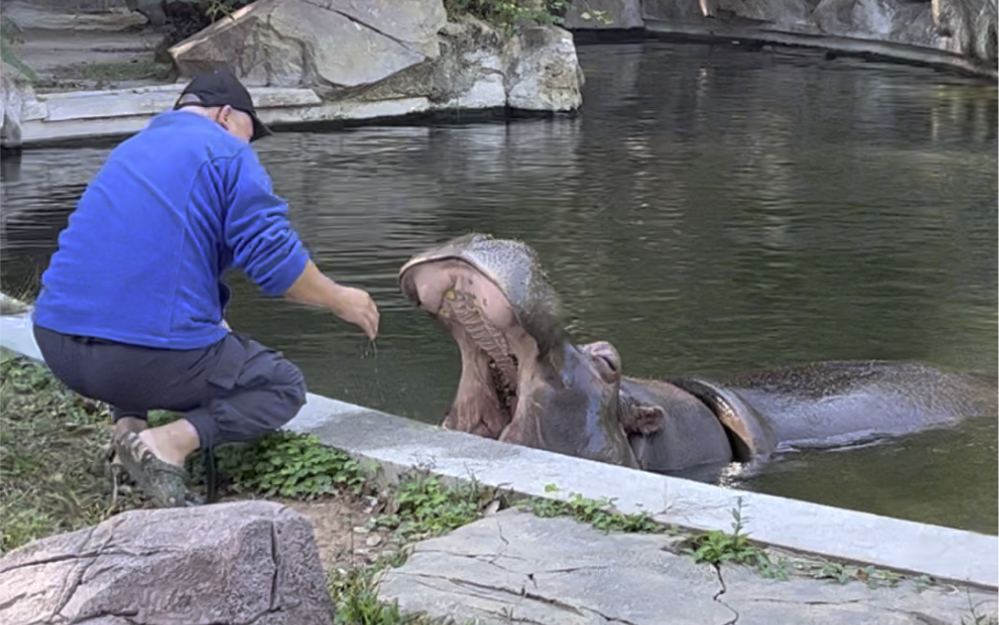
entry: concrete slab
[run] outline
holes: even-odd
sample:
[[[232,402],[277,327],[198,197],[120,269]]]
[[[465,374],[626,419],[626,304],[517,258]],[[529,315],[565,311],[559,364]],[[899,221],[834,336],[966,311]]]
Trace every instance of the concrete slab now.
[[[543,519],[510,510],[470,524],[447,535],[418,543],[404,566],[387,570],[378,587],[381,600],[397,601],[402,611],[486,625],[517,623],[572,625],[622,623],[641,625],[810,623],[836,625],[925,625],[929,623],[957,623],[975,605],[977,615],[996,613],[996,593],[977,591],[962,593],[949,588],[920,588],[908,581],[896,587],[871,588],[858,581],[843,584],[796,575],[785,581],[763,579],[747,567],[698,565],[690,557],[678,554],[675,540],[662,535],[606,534],[569,518]]]
[[[309,393],[306,404],[285,429],[316,435],[323,443],[341,449],[359,459],[377,461],[390,478],[420,465],[447,479],[466,480],[472,478],[487,486],[506,489],[521,495],[565,499],[574,492],[591,499],[613,499],[617,508],[625,513],[651,512],[659,521],[697,530],[730,530],[731,514],[741,497],[749,535],[759,542],[797,552],[874,565],[894,570],[970,584],[994,590],[999,589],[999,537],[880,516],[757,493],[741,491],[609,465],[503,443],[441,428]],[[41,360],[26,315],[0,317],[0,345]],[[548,484],[558,485],[558,493],[545,492]]]
[[[47,113],[43,120],[48,122],[69,120],[102,119],[137,116],[153,116],[171,108],[187,84],[186,83],[109,91],[95,91],[46,94],[38,98],[40,103],[47,104]],[[322,104],[320,98],[310,89],[264,87],[249,89],[258,109],[310,106]]]
[[[695,625],[731,623],[736,614],[713,597],[724,589],[713,567],[695,564],[692,559],[663,551],[671,539],[660,535],[605,534],[569,518],[542,519],[530,514],[504,512],[458,529],[448,535],[418,543],[403,567],[389,570],[379,585],[379,597],[386,601],[398,601],[400,610],[410,613],[424,612],[434,617],[454,617],[456,621],[482,624],[537,623],[556,625],[592,625],[609,623]]]
[[[187,83],[181,83],[109,90],[44,93],[28,104],[22,117],[22,146],[28,146],[65,139],[96,138],[126,136],[140,131],[153,116],[171,108]],[[379,119],[427,112],[434,108],[426,97],[366,102],[323,102],[313,90],[305,88],[249,87],[261,121],[273,127],[314,122]]]

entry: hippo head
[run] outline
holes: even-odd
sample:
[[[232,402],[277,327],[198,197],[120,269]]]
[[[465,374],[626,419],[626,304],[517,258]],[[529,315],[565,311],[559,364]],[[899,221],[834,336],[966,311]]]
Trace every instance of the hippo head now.
[[[624,466],[639,466],[628,442],[628,424],[622,423],[619,396],[621,372],[619,353],[609,343],[596,343],[581,349],[572,344],[560,322],[557,298],[538,262],[535,252],[524,243],[470,234],[413,256],[399,271],[400,287],[407,300],[426,311],[447,329],[458,345],[462,360],[462,370],[456,397],[444,420],[444,427],[512,443]]]

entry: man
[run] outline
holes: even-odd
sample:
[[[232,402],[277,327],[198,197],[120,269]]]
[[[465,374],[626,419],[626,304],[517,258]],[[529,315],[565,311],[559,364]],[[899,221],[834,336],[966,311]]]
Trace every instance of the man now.
[[[328,309],[338,317],[360,327],[371,340],[378,334],[379,312],[367,292],[332,282],[313,264],[287,218],[287,204],[272,192],[271,182],[249,143],[271,133],[258,119],[249,92],[230,71],[220,70],[193,78],[172,110],[157,115],[144,129],[115,148],[80,199],[47,269],[33,315],[37,344],[54,375],[78,393],[110,403],[114,422],[113,450],[135,482],[162,506],[185,506],[184,461],[191,452],[229,442],[248,441],[275,430],[291,419],[305,402],[306,387],[301,371],[281,354],[229,330],[223,317],[230,294],[222,278],[228,267],[240,267],[266,294]],[[162,427],[148,428],[145,420],[150,409],[181,411],[184,417]]]

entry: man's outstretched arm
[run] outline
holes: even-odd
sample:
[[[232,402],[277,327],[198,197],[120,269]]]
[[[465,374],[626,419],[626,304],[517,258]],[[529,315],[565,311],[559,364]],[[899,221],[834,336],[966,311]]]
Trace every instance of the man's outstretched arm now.
[[[309,260],[300,276],[283,295],[287,299],[300,304],[318,306],[328,309],[341,319],[359,326],[369,338],[373,339],[377,336],[380,316],[376,306],[368,293],[360,289],[339,285],[323,274],[313,262]]]

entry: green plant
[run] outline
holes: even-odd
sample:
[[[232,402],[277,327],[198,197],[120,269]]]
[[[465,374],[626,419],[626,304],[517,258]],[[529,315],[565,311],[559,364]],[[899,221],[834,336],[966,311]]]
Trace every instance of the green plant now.
[[[999,625],[999,616],[995,613],[979,613],[978,608],[982,602],[976,605],[972,599],[970,591],[966,591],[968,599],[969,609],[970,614],[962,615],[961,620],[961,625]]]
[[[247,3],[240,0],[209,0],[204,5],[204,14],[213,22],[222,18],[229,17],[235,13],[239,6]]]
[[[818,580],[832,580],[842,584],[855,580],[865,582],[869,587],[874,588],[880,586],[894,586],[904,579],[903,575],[869,565],[864,567],[832,561],[797,561],[792,564],[792,568],[801,573]],[[925,576],[915,579],[917,589],[930,583],[931,579]]]
[[[308,500],[344,488],[357,495],[363,491],[366,483],[364,472],[360,464],[342,451],[323,445],[315,436],[284,432],[265,436],[248,445],[222,447],[217,450],[218,472],[231,480],[230,488],[236,492],[254,491],[266,496],[294,497]],[[200,464],[191,458],[189,468],[195,474]]]
[[[22,43],[22,30],[17,23],[12,20],[5,14],[0,14],[0,58],[2,62],[16,69],[30,81],[38,81],[38,76],[34,70],[24,63],[16,53],[16,47]]]
[[[445,9],[449,17],[468,15],[478,18],[496,27],[509,36],[515,33],[520,26],[525,24],[548,25],[561,25],[570,2],[566,0],[444,0]]]
[[[377,580],[381,572],[390,566],[395,567],[401,566],[405,561],[405,555],[398,554],[389,558],[381,557],[371,566],[357,569],[343,570],[333,569],[328,573],[327,586],[336,609],[334,625],[450,625],[453,621],[445,623],[432,620],[422,615],[402,615],[396,602],[384,602],[379,599],[377,593]]]
[[[750,542],[747,534],[743,532],[744,526],[744,520],[742,514],[742,498],[737,499],[737,506],[731,513],[734,519],[732,523],[733,533],[729,534],[720,530],[714,530],[693,536],[691,540],[693,547],[685,549],[683,552],[693,556],[698,563],[707,563],[717,566],[726,562],[748,565],[757,565],[762,561],[768,558],[764,551]]]
[[[102,447],[111,439],[106,425],[109,416],[106,406],[79,396],[56,380],[45,367],[6,352],[0,361],[0,476],[0,554],[15,549],[32,540],[98,523],[112,514],[138,501],[127,496],[112,502],[110,484],[103,472],[100,461]]]
[[[605,10],[597,10],[592,8],[587,0],[579,0],[582,9],[579,15],[581,19],[586,21],[593,20],[603,25],[609,25],[613,23],[613,20],[609,18]]]
[[[382,515],[375,519],[375,527],[382,529],[393,530],[397,536],[403,539],[417,539],[450,531],[476,520],[484,503],[491,499],[490,493],[481,487],[473,480],[469,483],[462,482],[451,486],[445,486],[437,477],[419,472],[399,481],[392,493],[394,512]]]
[[[614,499],[604,498],[600,500],[585,498],[579,493],[571,492],[567,501],[544,499],[536,499],[529,505],[535,515],[544,518],[565,515],[571,516],[607,533],[613,531],[637,533],[661,533],[666,531],[666,527],[653,519],[649,513],[627,515],[614,510]],[[553,493],[559,490],[556,484],[546,484],[545,492]]]
[[[756,569],[759,575],[766,579],[776,579],[782,581],[788,581],[790,572],[789,567],[789,562],[787,558],[781,557],[772,560],[762,551],[756,562]]]

